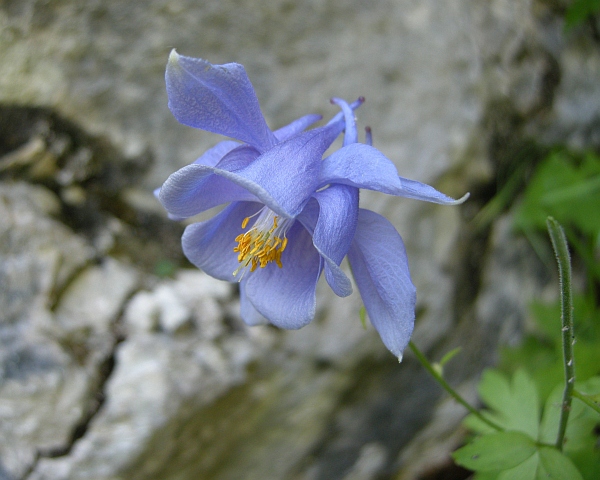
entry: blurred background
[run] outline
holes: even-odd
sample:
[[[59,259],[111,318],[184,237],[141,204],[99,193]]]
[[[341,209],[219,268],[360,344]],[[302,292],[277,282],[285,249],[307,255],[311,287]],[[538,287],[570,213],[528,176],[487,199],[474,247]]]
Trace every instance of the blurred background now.
[[[336,114],[328,99],[367,97],[357,114],[359,127],[372,126],[375,145],[397,165],[400,175],[430,184],[455,198],[471,191],[470,201],[458,207],[441,207],[364,191],[360,203],[389,217],[405,240],[418,297],[415,343],[434,361],[459,345],[462,351],[446,366],[445,376],[468,399],[477,405],[476,385],[483,368],[500,363],[508,372],[523,361],[541,385],[555,374],[552,348],[540,364],[537,344],[549,345],[537,323],[557,299],[558,281],[543,223],[548,213],[567,225],[575,256],[576,283],[591,319],[597,312],[600,161],[595,153],[600,145],[600,37],[595,16],[565,0],[386,0],[367,2],[356,0],[138,0],[0,0],[0,479],[315,479],[466,479],[470,473],[453,466],[449,453],[464,442],[463,409],[448,398],[408,352],[401,365],[383,346],[372,326],[360,324],[360,296],[337,299],[324,284],[319,290],[317,319],[302,330],[287,333],[270,327],[247,328],[240,320],[237,289],[193,269],[181,254],[180,237],[184,225],[169,221],[152,193],[174,170],[191,162],[221,138],[178,124],[168,110],[163,76],[170,49],[217,63],[238,62],[244,64],[272,130],[308,113]],[[589,365],[600,365],[590,348]]]

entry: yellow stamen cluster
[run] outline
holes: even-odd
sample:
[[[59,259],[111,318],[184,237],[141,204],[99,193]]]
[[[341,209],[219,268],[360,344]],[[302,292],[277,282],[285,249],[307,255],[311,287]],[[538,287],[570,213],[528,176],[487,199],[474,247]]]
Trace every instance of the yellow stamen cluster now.
[[[237,236],[235,240],[239,244],[234,248],[234,252],[238,252],[238,260],[241,264],[239,268],[234,272],[234,276],[241,270],[249,266],[251,272],[255,271],[258,266],[262,268],[266,267],[270,262],[274,262],[282,269],[281,256],[287,245],[288,241],[287,237],[281,238],[276,231],[278,228],[278,216],[273,216],[273,224],[268,231],[255,226],[248,231]],[[246,228],[251,217],[246,217],[242,223],[242,228]]]

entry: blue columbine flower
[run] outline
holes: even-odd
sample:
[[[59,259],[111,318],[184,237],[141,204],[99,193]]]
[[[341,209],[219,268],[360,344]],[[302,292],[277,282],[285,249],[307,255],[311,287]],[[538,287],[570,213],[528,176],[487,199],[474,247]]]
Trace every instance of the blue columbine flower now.
[[[262,115],[253,89],[241,64],[213,65],[203,60],[180,56],[173,52],[170,56],[166,75],[169,106],[178,120],[188,125],[235,138],[243,143],[223,141],[194,162],[171,175],[160,189],[159,199],[172,217],[186,218],[226,202],[230,205],[207,221],[189,225],[182,236],[183,250],[190,261],[213,277],[240,284],[242,318],[250,325],[269,322],[281,328],[296,329],[308,324],[315,316],[317,282],[323,271],[327,282],[338,296],[348,296],[352,291],[351,282],[339,266],[347,255],[369,317],[389,350],[400,358],[409,340],[414,324],[415,289],[411,281],[404,246],[398,233],[386,219],[373,212],[358,208],[359,187],[444,204],[460,203],[427,185],[399,177],[393,163],[371,145],[358,143],[353,112],[362,102],[362,98],[351,104],[335,99],[342,111],[325,126],[303,131],[319,117],[312,115],[303,117],[280,130],[271,133]],[[344,146],[323,160],[324,152],[345,128]]]

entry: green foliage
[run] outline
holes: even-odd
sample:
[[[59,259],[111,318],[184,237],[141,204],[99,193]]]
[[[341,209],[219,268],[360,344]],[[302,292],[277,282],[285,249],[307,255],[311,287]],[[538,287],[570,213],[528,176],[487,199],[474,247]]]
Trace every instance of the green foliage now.
[[[555,218],[564,228],[569,242],[588,269],[591,278],[600,281],[600,265],[597,260],[600,247],[600,157],[594,153],[578,154],[561,149],[553,152],[539,164],[527,187],[521,203],[515,213],[515,226],[527,235],[538,254],[550,265],[553,261],[546,243],[545,221],[548,216]],[[540,234],[543,230],[543,235],[540,240]]]
[[[454,453],[454,458],[457,463],[464,467],[474,471],[491,472],[511,469],[516,466],[521,464],[535,453],[537,448],[535,442],[527,435],[517,432],[506,431],[486,435],[478,437],[472,442]]]
[[[597,447],[598,436],[595,430],[600,423],[600,414],[576,397],[573,401],[566,432],[564,451],[560,451],[553,446],[558,433],[564,386],[561,345],[560,305],[534,304],[532,310],[538,324],[536,332],[527,336],[520,347],[503,349],[501,368],[484,371],[479,387],[480,397],[488,408],[482,412],[484,416],[503,428],[504,432],[498,432],[475,416],[470,414],[464,421],[465,426],[478,435],[473,442],[455,452],[454,457],[458,464],[477,472],[476,480],[501,480],[514,479],[535,480],[545,478],[595,480],[600,469],[600,451]],[[575,300],[576,331],[581,332],[575,345],[577,376],[576,389],[591,402],[598,402],[600,392],[600,313],[587,297],[577,296]]]
[[[600,415],[577,397],[573,400],[566,432],[564,451],[560,453],[553,445],[557,437],[564,383],[561,336],[560,307],[558,303],[550,305],[534,303],[531,309],[537,328],[525,338],[520,346],[502,349],[500,368],[485,371],[479,385],[479,396],[489,409],[482,412],[484,416],[504,428],[506,433],[516,433],[524,435],[537,446],[535,452],[509,468],[499,468],[494,472],[475,467],[476,463],[464,461],[473,443],[455,452],[455,459],[460,465],[477,471],[476,480],[532,479],[544,478],[596,480],[600,467],[600,450],[597,446],[598,436],[595,430],[600,424]],[[587,394],[590,402],[598,402],[600,396],[600,313],[590,296],[579,296],[574,297],[577,341],[574,345],[577,377],[575,388],[582,394]],[[499,434],[474,415],[469,415],[464,422],[465,426],[483,438]],[[504,449],[504,455],[514,456],[510,449]]]
[[[567,10],[565,16],[565,26],[568,30],[576,25],[581,23],[591,16],[599,12],[600,10],[600,0],[574,0],[573,2]]]
[[[154,268],[154,273],[159,277],[164,278],[173,276],[177,269],[177,265],[169,260],[165,259],[160,259],[155,263]]]
[[[534,383],[524,370],[517,371],[510,381],[504,374],[497,370],[491,369],[484,372],[479,387],[479,393],[481,398],[491,409],[485,412],[485,416],[508,431],[522,432],[535,439],[537,438],[540,413],[537,389]],[[465,425],[472,430],[479,433],[489,433],[494,431],[475,416],[469,416],[465,421]]]
[[[479,394],[486,407],[480,414],[503,429],[498,432],[472,413],[463,422],[474,435],[470,443],[453,453],[457,463],[476,472],[475,480],[536,480],[546,478],[572,480],[596,480],[600,471],[600,451],[598,437],[600,422],[600,312],[596,295],[600,277],[600,267],[597,261],[600,243],[600,157],[592,153],[581,155],[557,149],[538,165],[515,212],[515,224],[532,242],[538,253],[545,253],[547,259],[552,260],[546,234],[546,220],[550,215],[562,224],[576,257],[583,261],[588,275],[587,292],[573,296],[575,342],[573,347],[575,362],[575,385],[567,422],[562,405],[570,396],[565,397],[565,366],[563,358],[563,340],[560,301],[549,305],[535,302],[531,305],[531,316],[535,321],[518,346],[502,348],[499,368],[484,371],[479,387]]]
[[[480,396],[489,408],[482,413],[505,429],[499,433],[472,414],[465,419],[465,426],[478,435],[471,442],[454,453],[453,457],[459,465],[477,472],[476,480],[503,480],[512,479],[535,480],[544,478],[571,480],[593,480],[600,469],[600,455],[595,446],[597,438],[593,432],[600,419],[597,413],[582,402],[574,400],[567,429],[565,449],[561,452],[553,446],[558,430],[561,407],[563,383],[557,384],[542,408],[535,382],[524,370],[517,370],[511,378],[497,370],[486,370],[479,386]],[[591,379],[577,387],[588,392],[600,392],[600,376]]]
[[[566,437],[564,451],[577,467],[585,479],[595,479],[600,471],[600,453],[596,446],[597,436],[594,432],[596,427],[600,422],[600,415],[582,402],[574,398],[571,408],[571,412],[567,426]],[[563,385],[561,384],[555,387],[545,402],[544,413],[540,426],[539,441],[550,443],[556,439],[560,414]],[[583,382],[578,382],[576,386],[578,390],[597,394],[600,393],[600,375]]]
[[[501,358],[500,367],[504,372],[513,372],[520,368],[524,368],[534,381],[541,398],[546,398],[557,383],[561,382],[564,374],[563,369],[561,335],[560,306],[558,302],[548,305],[535,301],[530,308],[535,324],[535,330],[526,334],[520,346],[509,348],[502,348],[500,354]],[[600,375],[600,310],[596,309],[592,296],[574,295],[574,319],[577,341],[574,346],[577,380],[582,381],[596,375]]]
[[[574,227],[582,233],[597,237],[600,230],[600,157],[592,153],[588,153],[581,157],[563,150],[558,150],[549,155],[537,168],[526,190],[523,201],[515,216],[515,224],[523,230],[528,231],[533,228],[546,229],[546,217],[552,216],[565,227]]]
[[[451,361],[454,357],[460,353],[462,349],[461,347],[458,347],[446,353],[438,363],[434,365],[438,370],[441,375],[442,375],[444,366]]]
[[[474,434],[467,445],[454,452],[453,457],[459,465],[475,471],[475,480],[539,480],[544,479],[597,480],[600,468],[600,310],[597,297],[600,285],[600,158],[595,153],[578,154],[558,148],[539,164],[529,182],[514,215],[516,227],[530,239],[535,250],[554,270],[555,264],[547,236],[550,232],[561,269],[561,296],[564,306],[558,301],[552,304],[532,303],[531,310],[533,324],[518,346],[502,348],[499,368],[484,371],[478,388],[480,397],[487,408],[479,412],[473,409],[463,424]],[[569,255],[576,257],[576,264],[585,266],[587,291],[574,295],[564,273],[566,269],[570,272]],[[600,10],[600,0],[575,1],[569,13],[572,22]],[[572,250],[570,254],[564,241],[563,228]],[[560,245],[557,249],[556,230],[560,233]],[[574,384],[565,382],[565,371]],[[565,362],[563,355],[576,361]]]

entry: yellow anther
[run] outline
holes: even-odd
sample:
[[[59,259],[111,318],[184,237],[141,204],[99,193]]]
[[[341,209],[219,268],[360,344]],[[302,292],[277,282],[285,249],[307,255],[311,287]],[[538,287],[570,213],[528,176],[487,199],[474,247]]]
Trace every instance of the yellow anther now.
[[[280,223],[280,218],[271,211],[265,207],[253,215],[244,218],[241,225],[244,230],[247,227],[249,220],[257,215],[259,215],[252,228],[246,232],[240,234],[235,237],[237,244],[232,250],[238,253],[238,261],[240,265],[233,274],[236,275],[241,271],[245,271],[248,266],[252,273],[259,267],[264,268],[271,262],[276,263],[279,268],[282,268],[281,256],[287,245],[288,240],[285,235],[292,223],[286,220]]]

